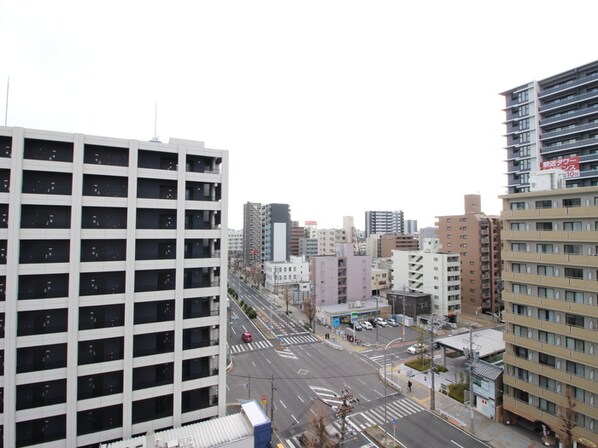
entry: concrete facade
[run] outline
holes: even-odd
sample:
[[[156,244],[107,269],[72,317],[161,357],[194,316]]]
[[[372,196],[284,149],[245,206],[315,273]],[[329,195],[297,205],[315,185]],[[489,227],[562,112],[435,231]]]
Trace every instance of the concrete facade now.
[[[168,143],[148,142],[0,126],[0,171],[4,186],[0,195],[0,259],[1,305],[5,326],[2,340],[3,446],[84,446],[225,415],[226,321],[226,285],[227,251],[228,151],[206,149],[202,142],[173,139]]]
[[[562,416],[570,415],[575,424],[572,433],[579,446],[591,446],[580,442],[598,440],[598,357],[598,306],[598,187],[581,187],[503,195],[502,222],[504,301],[505,340],[506,344],[504,384],[505,419],[512,423],[520,418],[543,424],[563,438],[565,431]]]
[[[457,320],[461,311],[460,280],[460,269],[459,254],[442,252],[440,250],[438,239],[431,240],[424,240],[424,249],[417,251],[393,251],[392,259],[393,263],[393,288],[399,290],[405,287],[408,291],[430,294],[432,298],[432,313],[453,321]]]
[[[404,234],[404,216],[403,211],[365,211],[365,236],[366,238],[373,234]]]
[[[500,218],[496,216],[486,216],[481,209],[481,196],[473,194],[464,196],[464,215],[439,216],[437,223],[439,239],[442,249],[448,252],[459,253],[461,265],[461,304],[463,313],[473,314],[480,312],[499,315],[501,309],[500,294],[496,287],[500,279],[501,274],[500,245]]]

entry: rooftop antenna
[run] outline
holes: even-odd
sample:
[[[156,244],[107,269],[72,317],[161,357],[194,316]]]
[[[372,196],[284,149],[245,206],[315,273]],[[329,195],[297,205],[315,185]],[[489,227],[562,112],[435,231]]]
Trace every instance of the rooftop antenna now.
[[[8,76],[7,81],[6,100],[5,111],[5,115],[4,126],[7,126],[7,117],[8,109],[9,91],[9,82],[10,78]]]
[[[156,142],[161,143],[157,134],[157,111],[158,107],[157,104],[157,100],[155,103],[155,110],[154,137],[149,141],[154,142]]]

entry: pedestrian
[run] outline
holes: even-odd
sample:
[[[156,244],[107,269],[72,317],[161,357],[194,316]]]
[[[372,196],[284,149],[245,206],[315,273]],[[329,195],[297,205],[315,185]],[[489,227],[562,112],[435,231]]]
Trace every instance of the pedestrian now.
[[[412,384],[413,383],[409,380],[407,385],[408,387],[408,391],[411,392]]]

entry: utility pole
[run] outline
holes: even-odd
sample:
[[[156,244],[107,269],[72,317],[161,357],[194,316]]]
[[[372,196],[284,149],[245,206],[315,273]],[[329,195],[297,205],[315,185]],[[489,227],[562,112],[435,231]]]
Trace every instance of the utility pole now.
[[[472,434],[475,434],[474,425],[474,421],[473,398],[474,397],[473,390],[473,364],[474,360],[473,345],[473,326],[470,326],[469,349],[469,393],[470,421],[470,425]]]
[[[276,389],[274,385],[274,377],[272,374],[271,385],[271,400],[270,405],[271,403],[270,412],[270,418],[272,426],[272,430],[273,432],[275,428],[274,425],[274,392]]]
[[[342,447],[345,441],[346,425],[346,418],[353,409],[353,404],[359,401],[359,399],[356,399],[353,394],[349,391],[346,385],[345,385],[340,396],[337,398],[342,402],[338,409],[335,416],[341,420],[341,435],[340,440],[338,445]]]
[[[430,331],[431,339],[431,347],[430,351],[431,355],[430,371],[431,377],[430,402],[430,410],[433,411],[435,410],[435,383],[434,360],[434,313],[431,316],[431,327]]]
[[[402,340],[405,341],[405,327],[406,323],[405,306],[405,302],[406,298],[405,293],[406,295],[406,288],[404,284],[403,288],[402,305],[403,321],[402,336]]]

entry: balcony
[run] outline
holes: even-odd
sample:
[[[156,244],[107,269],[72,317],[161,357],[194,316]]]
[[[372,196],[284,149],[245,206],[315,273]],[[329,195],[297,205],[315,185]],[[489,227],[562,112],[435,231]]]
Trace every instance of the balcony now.
[[[114,371],[110,372],[102,373],[78,377],[77,388],[77,400],[83,400],[90,399],[122,393],[123,389],[123,371]]]
[[[40,335],[66,332],[68,327],[67,316],[67,309],[46,309],[48,310],[25,311],[19,311],[17,321],[17,336],[26,336],[39,334]]]
[[[83,177],[83,196],[108,197],[124,198],[127,197],[128,191],[128,180],[126,177],[108,176],[86,174]]]
[[[72,174],[68,173],[54,172],[28,171],[23,171],[22,189],[22,193],[29,194],[58,195],[71,195],[72,189]]]
[[[17,350],[17,373],[22,373],[49,370],[66,367],[67,343],[62,344],[58,344],[19,348]]]
[[[167,353],[174,351],[174,331],[165,331],[161,332],[144,334],[138,334],[134,336],[133,357],[139,357],[148,356]]]
[[[138,390],[157,387],[172,384],[174,379],[174,363],[170,362],[171,363],[166,363],[141,367],[135,368],[133,370],[133,390]]]
[[[84,307],[79,307],[79,330],[86,330],[124,326],[124,304],[115,304],[113,305],[100,305]]]
[[[45,407],[66,402],[66,379],[58,379],[60,380],[47,381],[36,383],[18,385],[16,388],[17,394],[16,405],[16,409],[20,410]]]
[[[84,149],[84,164],[104,165],[126,167],[127,167],[129,159],[128,148],[107,147],[105,146],[85,144]]]
[[[68,274],[42,274],[38,275],[19,275],[19,279],[18,300],[41,299],[48,299],[68,296]]]
[[[172,239],[164,239],[160,240],[148,239],[136,239],[135,260],[167,260],[176,258],[176,240]]]
[[[127,208],[109,207],[88,207],[86,206],[82,208],[82,213],[81,224],[83,229],[127,229]]]
[[[124,337],[117,337],[115,338],[107,338],[98,340],[84,341],[80,341],[78,344],[78,362],[79,366],[90,364],[106,362],[123,359],[124,347]]]
[[[67,162],[73,163],[73,143],[69,142],[54,141],[48,140],[26,139],[25,138],[23,159],[28,159],[48,161]]]
[[[113,272],[98,272],[80,273],[80,289],[79,294],[82,296],[112,294],[121,294],[125,292],[125,271],[117,271]]]
[[[184,300],[184,307],[183,318],[186,319],[198,318],[214,316],[219,316],[220,308],[219,298],[216,296],[209,297],[190,298]]]

